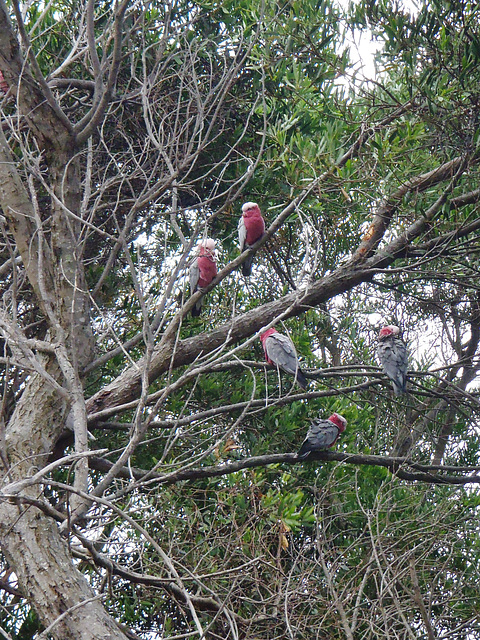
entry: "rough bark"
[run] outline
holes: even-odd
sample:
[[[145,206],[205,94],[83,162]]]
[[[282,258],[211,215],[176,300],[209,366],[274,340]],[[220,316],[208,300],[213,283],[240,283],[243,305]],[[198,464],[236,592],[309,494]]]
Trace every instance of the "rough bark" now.
[[[101,601],[95,598],[95,594],[82,574],[73,566],[66,541],[60,534],[57,524],[36,508],[26,505],[18,506],[3,500],[0,504],[0,539],[1,547],[15,572],[22,590],[32,604],[45,627],[53,625],[51,632],[54,637],[65,639],[83,638],[88,639],[125,638],[114,622],[106,613]],[[0,468],[6,483],[27,478],[44,465],[52,446],[63,427],[66,410],[66,403],[48,381],[38,375],[31,380],[9,423],[6,438],[10,469]],[[53,378],[61,379],[61,372],[54,358],[44,366]],[[38,498],[38,487],[33,487],[25,490],[24,495]],[[69,608],[73,611],[59,619]]]
[[[57,357],[51,355],[43,365],[45,375],[33,374],[5,430],[5,448],[8,461],[2,460],[0,468],[5,483],[27,478],[44,465],[63,427],[70,403],[77,401],[77,417],[84,402],[79,371],[92,357],[93,345],[83,267],[79,220],[81,180],[75,155],[76,145],[72,128],[59,107],[55,104],[43,78],[34,78],[28,63],[22,59],[19,44],[9,19],[5,2],[0,0],[0,67],[17,100],[18,106],[49,167],[48,179],[52,193],[49,236],[45,232],[41,212],[37,211],[16,169],[6,138],[0,128],[0,202],[19,251],[29,280],[49,325],[50,335]],[[73,566],[66,540],[62,538],[56,523],[34,507],[2,501],[0,505],[0,542],[6,557],[18,578],[22,591],[35,609],[42,623],[53,637],[92,640],[125,638],[82,574]],[[76,434],[76,451],[87,448],[85,417]],[[38,488],[25,489],[25,497],[38,495]],[[84,465],[80,485],[86,477]]]
[[[3,131],[0,126],[0,203],[14,237],[30,282],[34,290],[40,305],[45,313],[46,305],[50,304],[51,300],[44,299],[39,281],[39,239],[34,221],[34,213],[33,206],[25,187],[16,169],[13,158]],[[51,282],[53,275],[44,269],[43,276]],[[47,266],[49,262],[47,258]]]
[[[19,43],[11,23],[7,7],[4,0],[0,0],[0,69],[18,102],[19,111],[24,117],[36,139],[40,148],[45,150],[48,156],[55,155],[58,149],[68,149],[72,142],[72,127],[53,99],[50,92],[46,95],[33,76],[29,66],[22,57]]]
[[[27,505],[21,506],[5,503],[0,508],[0,539],[3,551],[15,571],[24,592],[35,607],[41,621],[54,637],[65,639],[103,640],[107,639],[126,638],[105,611],[101,599],[97,597],[81,573],[73,566],[66,541],[59,535],[57,524],[35,508]]]

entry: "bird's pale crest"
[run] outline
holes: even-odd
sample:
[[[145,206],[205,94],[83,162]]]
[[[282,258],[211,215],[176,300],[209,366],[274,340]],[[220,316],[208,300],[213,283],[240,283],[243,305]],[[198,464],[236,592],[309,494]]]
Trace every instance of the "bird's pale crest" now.
[[[379,333],[379,337],[386,337],[392,335],[396,336],[400,334],[400,330],[397,326],[391,325],[389,325],[382,328]]]
[[[258,206],[258,204],[253,202],[248,202],[244,204],[243,203],[242,210],[243,213],[251,209],[259,207]]]
[[[216,241],[211,238],[205,238],[198,243],[198,248],[202,247],[208,250],[213,251],[215,250],[215,242]]]

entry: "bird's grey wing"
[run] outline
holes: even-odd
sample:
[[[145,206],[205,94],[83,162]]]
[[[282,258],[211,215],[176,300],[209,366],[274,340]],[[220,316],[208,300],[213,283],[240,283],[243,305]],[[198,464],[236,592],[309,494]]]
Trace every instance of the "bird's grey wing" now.
[[[397,359],[395,353],[393,342],[392,340],[385,340],[379,344],[377,350],[378,358],[381,364],[384,371],[387,375],[389,377],[395,376],[395,368],[397,365]]]
[[[310,428],[307,434],[307,438],[311,444],[312,448],[321,449],[327,448],[333,444],[338,437],[339,433],[338,427],[329,421],[323,420],[322,421],[313,423]]]
[[[291,340],[286,336],[277,333],[268,337],[266,341],[266,349],[268,357],[277,365],[288,373],[295,375],[298,368],[298,361],[295,348]]]
[[[238,238],[239,242],[240,252],[242,252],[246,249],[245,244],[247,232],[243,217],[244,216],[242,216],[239,221],[238,226]]]
[[[402,391],[405,391],[406,387],[406,383],[408,367],[408,355],[407,348],[405,344],[402,340],[397,338],[394,342],[394,356],[397,366],[397,377],[399,386]]]
[[[399,339],[395,339],[395,350],[399,365],[403,369],[408,369],[408,355],[407,348],[404,342]]]
[[[189,270],[190,295],[192,295],[196,290],[199,279],[199,274],[198,259],[195,259],[191,266]]]
[[[406,346],[402,340],[387,340],[379,344],[377,350],[377,354],[386,375],[400,390],[404,390],[406,381],[406,376],[408,368],[408,356]]]
[[[305,439],[301,446],[301,447],[297,454],[298,458],[303,459],[307,457],[311,451],[323,450],[333,445],[338,437],[339,433],[338,427],[328,420],[318,420],[313,423],[310,426]]]

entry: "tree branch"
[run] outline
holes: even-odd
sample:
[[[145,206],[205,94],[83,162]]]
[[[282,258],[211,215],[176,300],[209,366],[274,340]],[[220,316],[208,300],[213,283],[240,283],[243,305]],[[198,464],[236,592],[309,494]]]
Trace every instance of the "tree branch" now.
[[[94,97],[94,104],[91,109],[74,128],[76,134],[77,142],[80,146],[88,139],[100,124],[104,116],[107,107],[111,98],[116,81],[120,65],[122,48],[124,16],[130,0],[123,0],[121,3],[116,5],[116,9],[114,21],[114,44],[111,65],[106,85],[104,88],[100,77],[96,77],[96,89]],[[95,55],[92,54],[94,67],[96,66]],[[88,6],[93,9],[93,3],[92,1]]]
[[[0,0],[0,68],[7,82],[18,98],[19,107],[37,140],[40,148],[45,149],[50,153],[59,148],[73,147],[73,131],[69,122],[54,101],[52,106],[40,85],[34,80],[29,68],[25,63],[21,56],[19,44],[10,21],[7,7],[4,0]]]
[[[480,474],[466,476],[438,475],[445,470],[452,471],[454,467],[422,465],[403,457],[397,457],[357,454],[329,451],[311,453],[307,462],[342,462],[346,464],[376,466],[383,467],[402,480],[432,484],[444,484],[457,485],[480,484]],[[246,469],[264,467],[270,464],[302,464],[306,461],[299,461],[296,453],[283,453],[279,454],[267,454],[227,463],[222,465],[182,470],[168,474],[159,474],[137,468],[125,467],[119,472],[119,477],[130,480],[134,478],[139,482],[148,474],[148,484],[170,485],[185,481],[192,481],[209,478],[220,477]],[[91,467],[99,471],[107,472],[114,464],[102,458],[93,457],[90,460]],[[414,469],[414,472],[407,469]]]

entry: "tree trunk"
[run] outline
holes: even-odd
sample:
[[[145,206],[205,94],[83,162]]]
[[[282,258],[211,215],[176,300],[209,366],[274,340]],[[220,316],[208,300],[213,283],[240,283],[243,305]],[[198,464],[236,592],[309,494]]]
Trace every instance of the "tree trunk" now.
[[[0,467],[5,484],[27,479],[44,466],[63,427],[71,404],[75,405],[75,415],[85,418],[75,421],[75,445],[77,452],[87,449],[85,409],[80,371],[92,358],[93,342],[83,266],[80,217],[81,179],[73,130],[58,106],[53,103],[47,88],[34,78],[24,60],[4,2],[0,0],[0,46],[4,73],[48,166],[45,176],[53,193],[49,211],[40,210],[32,200],[16,168],[15,159],[0,128],[0,203],[20,254],[30,283],[49,326],[49,335],[56,352],[44,360],[30,355],[36,373],[31,374],[19,402],[5,429],[5,450]],[[57,524],[39,508],[28,504],[28,499],[41,499],[41,487],[35,485],[22,490],[23,501],[14,499],[0,503],[0,543],[6,558],[17,577],[21,589],[52,636],[60,639],[85,640],[125,638],[85,578],[73,565],[66,540],[62,538]],[[85,460],[75,471],[75,487],[84,488],[87,469]]]
[[[44,627],[52,625],[51,635],[62,640],[70,639],[101,640],[125,637],[111,617],[105,611],[101,599],[97,597],[85,578],[74,566],[71,560],[66,540],[61,537],[57,524],[36,507],[26,504],[15,504],[4,501],[0,503],[0,543],[7,559],[17,575],[21,589],[36,611]],[[2,468],[2,476],[10,483],[27,478],[43,466],[59,433],[63,427],[66,410],[66,402],[45,378],[36,374],[29,383],[9,423],[6,436],[7,452],[11,466],[9,470]],[[53,358],[46,365],[46,372],[54,378],[61,381],[61,371]],[[41,492],[38,486],[32,486],[22,491],[22,495],[37,499],[41,498]]]

